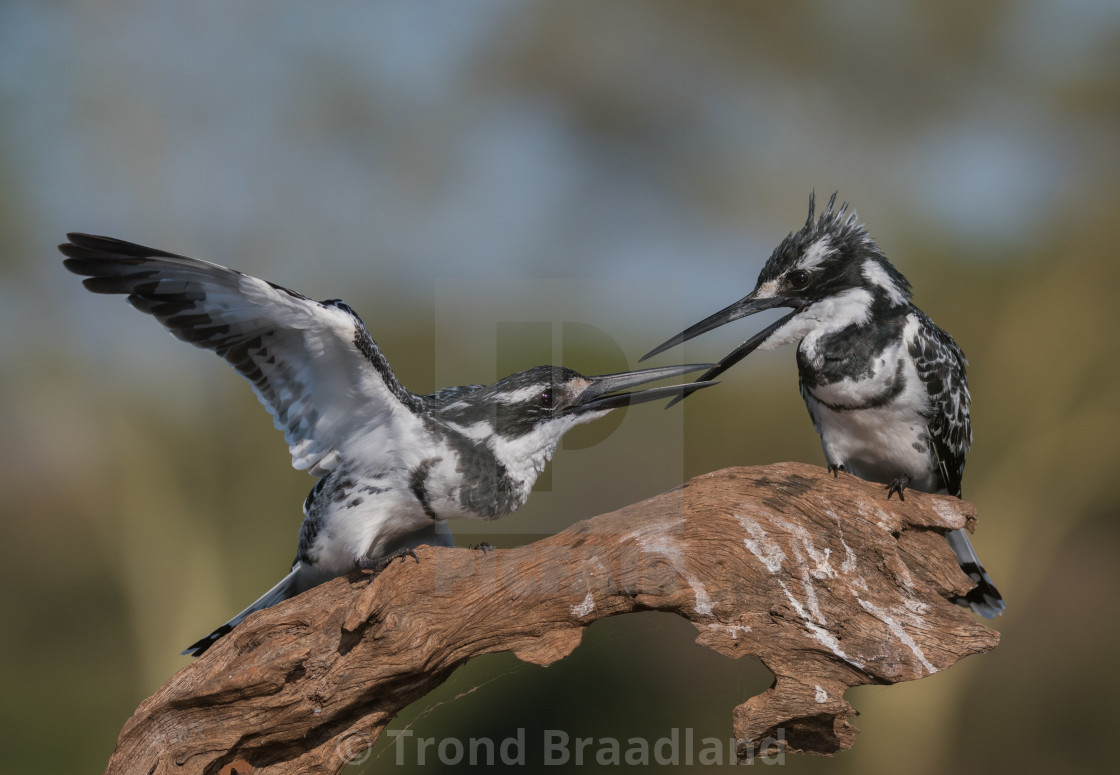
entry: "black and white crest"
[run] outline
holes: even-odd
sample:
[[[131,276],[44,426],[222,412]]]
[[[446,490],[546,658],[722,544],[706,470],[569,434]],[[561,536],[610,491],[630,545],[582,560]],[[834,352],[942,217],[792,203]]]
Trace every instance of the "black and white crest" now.
[[[847,202],[835,209],[837,193],[833,193],[820,217],[815,217],[815,194],[810,194],[808,215],[802,229],[787,235],[774,250],[759,274],[758,286],[772,282],[784,284],[793,293],[803,292],[807,298],[820,299],[847,289],[872,283],[884,289],[895,303],[907,303],[911,297],[911,287],[908,281],[886,258]]]

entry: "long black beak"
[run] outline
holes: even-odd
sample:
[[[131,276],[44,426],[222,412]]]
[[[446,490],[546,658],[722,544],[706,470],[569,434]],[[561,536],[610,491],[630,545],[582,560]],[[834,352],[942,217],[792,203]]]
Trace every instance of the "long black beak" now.
[[[754,298],[754,292],[692,326],[658,346],[642,357],[642,361],[725,324],[762,311],[778,307],[794,307],[793,311],[759,332],[744,342],[701,376],[697,382],[709,381],[746,357],[755,350],[795,315],[804,304],[801,300],[780,296]],[[677,395],[665,408],[669,408],[688,395]]]
[[[705,369],[710,370],[719,367],[713,364],[686,364],[646,369],[587,378],[592,382],[577,398],[568,411],[574,414],[595,411],[603,411],[665,398],[681,399],[698,390],[718,383],[711,381],[703,381],[652,388],[631,392],[618,392],[659,380]]]
[[[797,304],[795,300],[779,296],[756,299],[753,293],[708,317],[666,341],[643,356],[639,361],[643,361],[693,338],[735,320],[772,308]]]

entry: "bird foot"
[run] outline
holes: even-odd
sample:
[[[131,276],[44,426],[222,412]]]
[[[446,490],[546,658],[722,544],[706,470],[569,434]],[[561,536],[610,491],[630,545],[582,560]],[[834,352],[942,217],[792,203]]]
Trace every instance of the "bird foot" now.
[[[483,541],[477,544],[469,545],[468,548],[472,550],[477,550],[483,552],[484,554],[495,550],[496,547],[485,541]]]
[[[834,477],[838,478],[839,472],[845,472],[846,470],[843,464],[839,464],[829,463],[827,469],[829,473],[833,474]]]
[[[417,554],[412,548],[404,547],[381,557],[376,558],[364,557],[358,560],[357,567],[364,572],[369,572],[375,575],[382,571],[397,558],[412,557],[419,564],[419,559]]]
[[[905,500],[904,493],[905,488],[910,485],[911,479],[908,475],[904,474],[895,479],[886,487],[887,491],[887,500],[889,500],[892,494],[897,493],[901,502]]]

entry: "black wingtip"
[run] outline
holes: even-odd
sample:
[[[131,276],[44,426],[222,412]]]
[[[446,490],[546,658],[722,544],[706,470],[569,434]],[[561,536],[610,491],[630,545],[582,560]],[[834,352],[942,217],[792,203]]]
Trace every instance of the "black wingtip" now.
[[[69,242],[58,245],[59,251],[68,256],[85,257],[93,257],[92,253],[101,257],[112,257],[118,260],[129,258],[140,259],[157,257],[170,258],[183,258],[183,256],[138,244],[110,237],[79,232],[70,232],[66,235]]]
[[[65,253],[83,249],[89,251],[113,254],[121,252],[120,248],[130,246],[131,244],[110,237],[79,232],[68,232],[66,236],[69,242],[59,246],[59,250]]]

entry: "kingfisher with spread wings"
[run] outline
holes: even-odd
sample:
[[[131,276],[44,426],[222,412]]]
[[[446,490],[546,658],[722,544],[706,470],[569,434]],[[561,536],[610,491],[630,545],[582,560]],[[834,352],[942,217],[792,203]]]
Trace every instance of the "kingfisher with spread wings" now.
[[[493,384],[449,387],[430,395],[415,395],[399,382],[359,316],[341,300],[320,301],[225,267],[110,238],[72,233],[61,247],[67,269],[85,277],[84,286],[95,293],[124,294],[133,307],[156,318],[177,338],[217,353],[247,379],[285,437],[295,466],[319,478],[304,502],[297,554],[288,574],[248,608],[182,653],[198,656],[250,614],[354,569],[378,569],[421,544],[450,544],[446,520],[463,517],[493,520],[522,506],[565,432],[578,425],[604,416],[613,409],[667,397],[682,396],[716,383],[708,381],[625,391],[651,382],[711,367],[707,365],[670,366],[587,378],[564,367],[540,366],[507,377]]]

